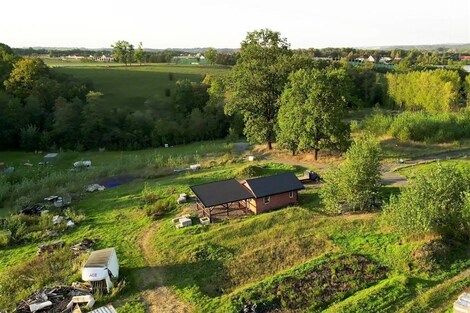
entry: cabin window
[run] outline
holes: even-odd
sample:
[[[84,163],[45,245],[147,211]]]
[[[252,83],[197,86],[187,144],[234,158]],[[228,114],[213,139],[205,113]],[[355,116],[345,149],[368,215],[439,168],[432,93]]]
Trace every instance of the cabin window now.
[[[264,204],[266,205],[270,203],[270,197],[268,196],[269,197],[264,197],[263,200]]]
[[[291,191],[289,193],[289,198],[293,198],[294,197],[294,193],[295,192]]]

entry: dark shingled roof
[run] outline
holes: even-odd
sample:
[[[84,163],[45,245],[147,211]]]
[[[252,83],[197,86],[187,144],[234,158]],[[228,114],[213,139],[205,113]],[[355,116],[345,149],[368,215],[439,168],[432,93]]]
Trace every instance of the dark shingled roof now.
[[[256,198],[259,198],[282,193],[304,189],[303,184],[299,180],[294,173],[290,172],[279,174],[278,175],[256,178],[246,180],[247,184],[251,189]]]
[[[190,188],[198,198],[202,202],[205,207],[210,207],[237,201],[253,198],[253,194],[246,188],[240,184],[237,180],[233,179],[229,179],[195,186],[191,186]]]

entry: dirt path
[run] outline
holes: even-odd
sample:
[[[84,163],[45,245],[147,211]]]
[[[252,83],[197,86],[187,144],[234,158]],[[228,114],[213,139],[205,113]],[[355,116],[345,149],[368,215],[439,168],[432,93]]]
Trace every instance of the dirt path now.
[[[402,163],[383,162],[381,170],[382,176],[382,185],[399,187],[407,184],[407,178],[396,171],[399,169],[405,167],[413,166],[434,161],[452,159],[463,157],[470,155],[470,149],[465,149],[443,152],[436,153],[413,158]],[[304,160],[297,158],[290,158],[278,155],[269,155],[265,157],[270,161],[306,167],[313,167],[321,173],[328,169],[331,163],[322,161]]]
[[[148,306],[148,313],[190,313],[192,311],[189,305],[183,302],[176,296],[172,290],[164,286],[163,273],[159,270],[158,266],[154,266],[151,258],[152,252],[151,240],[155,232],[155,225],[146,230],[139,241],[140,246],[147,264],[147,267],[140,269],[139,270],[138,274],[142,283],[141,288],[144,290],[141,295],[143,299]]]

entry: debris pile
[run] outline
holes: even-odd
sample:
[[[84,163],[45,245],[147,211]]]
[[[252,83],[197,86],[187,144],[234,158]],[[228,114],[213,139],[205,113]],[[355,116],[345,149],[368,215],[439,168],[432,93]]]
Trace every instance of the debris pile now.
[[[256,313],[257,311],[256,312],[257,305],[255,304],[244,304],[242,309],[238,312],[241,313]]]
[[[64,247],[65,243],[63,240],[59,240],[51,243],[40,245],[38,248],[37,255],[40,256],[44,254],[45,253],[50,253],[63,247]]]
[[[25,208],[20,211],[21,214],[30,215],[37,215],[41,214],[42,211],[45,210],[45,206],[39,204],[35,204]]]
[[[172,221],[177,229],[187,227],[192,225],[192,221],[189,214],[187,214],[182,216],[181,216],[172,220]]]
[[[186,203],[187,201],[187,194],[185,193],[181,193],[183,194],[180,194],[178,199],[177,200],[177,204]]]
[[[55,287],[42,289],[35,292],[18,304],[14,313],[25,313],[47,310],[46,312],[53,313],[64,312],[70,304],[74,297],[83,296],[91,296],[86,298],[88,303],[94,303],[94,301],[89,301],[92,299],[90,290],[66,286],[57,286]]]
[[[102,191],[106,189],[106,187],[98,184],[93,184],[86,186],[85,189],[87,192]]]
[[[89,160],[85,160],[87,161],[78,161],[73,163],[73,167],[76,168],[90,168],[92,164],[93,163]]]
[[[91,252],[95,241],[94,239],[89,239],[87,238],[71,246],[72,255],[77,256],[81,254]]]

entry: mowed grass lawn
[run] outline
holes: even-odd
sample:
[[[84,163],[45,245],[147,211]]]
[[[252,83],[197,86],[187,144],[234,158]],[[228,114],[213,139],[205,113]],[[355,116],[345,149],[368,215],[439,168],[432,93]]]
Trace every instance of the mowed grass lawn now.
[[[193,82],[201,82],[205,74],[218,75],[228,75],[230,67],[214,66],[160,64],[123,66],[125,65],[96,63],[88,64],[75,62],[71,64],[64,62],[65,66],[55,61],[52,64],[55,72],[68,74],[80,79],[92,82],[95,91],[98,91],[104,94],[103,98],[110,108],[127,108],[133,110],[137,110],[142,108],[146,100],[150,100],[160,102],[170,102],[176,86],[176,81],[184,79],[188,79]],[[166,89],[170,89],[170,96],[165,95]],[[169,75],[171,72],[173,76],[171,80]]]

